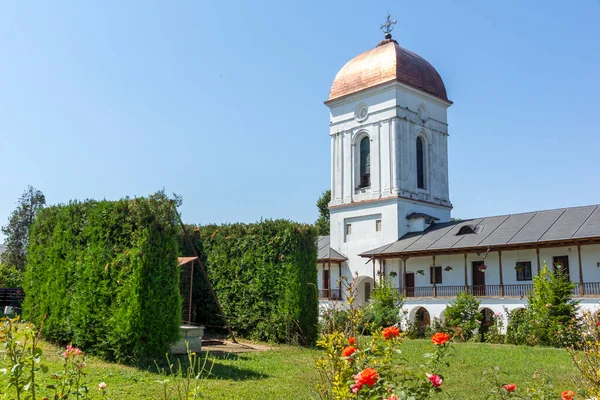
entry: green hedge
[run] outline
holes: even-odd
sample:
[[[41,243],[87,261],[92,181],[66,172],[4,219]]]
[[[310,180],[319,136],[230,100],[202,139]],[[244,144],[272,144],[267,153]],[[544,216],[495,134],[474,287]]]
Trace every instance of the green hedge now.
[[[189,226],[188,230],[193,238],[194,245],[205,264],[209,277],[229,323],[237,335],[263,341],[280,342],[294,342],[304,345],[312,345],[316,341],[318,312],[316,256],[316,231],[313,226],[295,223],[285,220],[267,220],[252,224],[213,225],[198,227]],[[202,276],[196,271],[194,282],[194,321],[210,326],[223,326],[223,322],[210,296]],[[181,241],[182,253],[188,255],[193,253],[182,236]]]
[[[45,318],[43,332],[46,337],[62,343],[72,343],[90,353],[121,362],[133,363],[163,356],[170,343],[177,341],[181,316],[181,300],[179,290],[178,244],[179,232],[176,216],[169,201],[161,192],[148,198],[124,199],[117,201],[76,201],[43,209],[32,226],[28,250],[27,267],[23,283],[26,295],[23,307],[24,317],[39,326]]]

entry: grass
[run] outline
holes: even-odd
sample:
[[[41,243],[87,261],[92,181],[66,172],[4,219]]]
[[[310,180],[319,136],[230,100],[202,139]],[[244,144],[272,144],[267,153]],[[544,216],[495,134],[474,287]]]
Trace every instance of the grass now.
[[[270,351],[219,356],[213,355],[211,375],[202,381],[203,398],[228,400],[309,399],[314,398],[313,388],[319,376],[314,368],[314,361],[320,354],[319,350],[284,346],[276,346]],[[486,388],[481,379],[481,372],[490,366],[499,365],[506,374],[506,383],[514,382],[518,385],[530,379],[532,374],[539,369],[543,370],[555,384],[557,391],[575,388],[572,379],[575,373],[569,354],[564,350],[548,348],[521,347],[506,345],[494,345],[474,343],[455,344],[450,369],[444,372],[445,377],[444,388],[451,399],[481,399]],[[93,395],[98,398],[97,383],[104,381],[109,385],[111,399],[141,400],[142,399],[161,399],[162,387],[157,381],[161,379],[154,366],[145,370],[109,363],[90,357],[87,364],[89,386]],[[431,350],[431,342],[424,340],[407,340],[404,345],[404,355],[410,363],[420,363],[423,354]],[[49,343],[43,343],[44,359],[51,372],[61,371],[60,358],[55,354],[60,350]],[[6,378],[2,377],[2,384],[6,384]]]
[[[506,383],[515,383],[519,386],[531,380],[532,375],[540,369],[552,381],[557,391],[575,388],[574,381],[576,371],[572,363],[571,358],[567,351],[563,349],[492,344],[482,343],[458,343],[453,345],[452,355],[449,360],[451,364],[450,368],[443,373],[445,380],[444,384],[445,392],[453,399],[469,399],[478,400],[483,398],[489,387],[487,382],[482,381],[482,372],[490,367],[499,366]],[[427,340],[413,340],[405,342],[404,356],[408,361],[416,363],[421,360],[423,354],[431,350],[432,344]]]

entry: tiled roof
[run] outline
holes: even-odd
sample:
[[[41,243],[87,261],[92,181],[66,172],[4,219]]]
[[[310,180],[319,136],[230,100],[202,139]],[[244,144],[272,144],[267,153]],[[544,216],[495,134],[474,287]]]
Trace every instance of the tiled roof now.
[[[317,257],[318,261],[345,261],[347,257],[345,257],[335,250],[331,249],[330,244],[330,236],[320,236],[318,239],[318,255]]]
[[[390,82],[397,81],[437,97],[445,101],[449,102],[444,84],[439,74],[431,64],[416,54],[403,48],[394,40],[386,39],[379,43],[378,46],[359,55],[345,64],[336,76],[332,85],[328,101],[348,95],[371,87]]]
[[[361,256],[368,257],[383,255],[420,253],[450,251],[480,247],[501,248],[518,247],[519,245],[546,244],[557,242],[572,242],[591,239],[600,239],[600,205],[585,206],[488,217],[434,224],[423,232],[406,234],[397,241],[361,254]],[[458,235],[460,228],[467,225],[475,227],[475,233]]]

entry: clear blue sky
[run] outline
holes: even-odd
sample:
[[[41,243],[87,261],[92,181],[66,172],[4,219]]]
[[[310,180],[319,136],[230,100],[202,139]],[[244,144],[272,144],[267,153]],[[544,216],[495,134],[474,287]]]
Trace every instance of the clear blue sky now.
[[[388,9],[398,22],[393,36],[400,44],[429,60],[441,74],[454,105],[449,110],[450,187],[455,216],[464,218],[551,208],[600,203],[600,0],[483,2],[479,0],[397,1],[206,2],[194,1],[49,1],[29,2],[0,0],[0,160],[1,164],[0,224],[4,224],[27,184],[42,190],[51,204],[75,199],[143,196],[163,188],[182,195],[184,220],[194,223],[252,221],[262,218],[285,218],[312,223],[317,216],[315,201],[329,185],[328,109],[323,105],[336,72],[352,57],[375,46],[382,36],[378,28]]]

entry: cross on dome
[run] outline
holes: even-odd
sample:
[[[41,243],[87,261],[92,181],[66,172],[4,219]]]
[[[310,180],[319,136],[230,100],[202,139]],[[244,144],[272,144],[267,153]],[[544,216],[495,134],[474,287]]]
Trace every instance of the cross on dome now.
[[[398,22],[395,20],[392,21],[389,13],[388,11],[386,22],[380,26],[380,28],[385,34],[385,38],[387,39],[391,39],[391,33],[394,28],[394,25]]]

